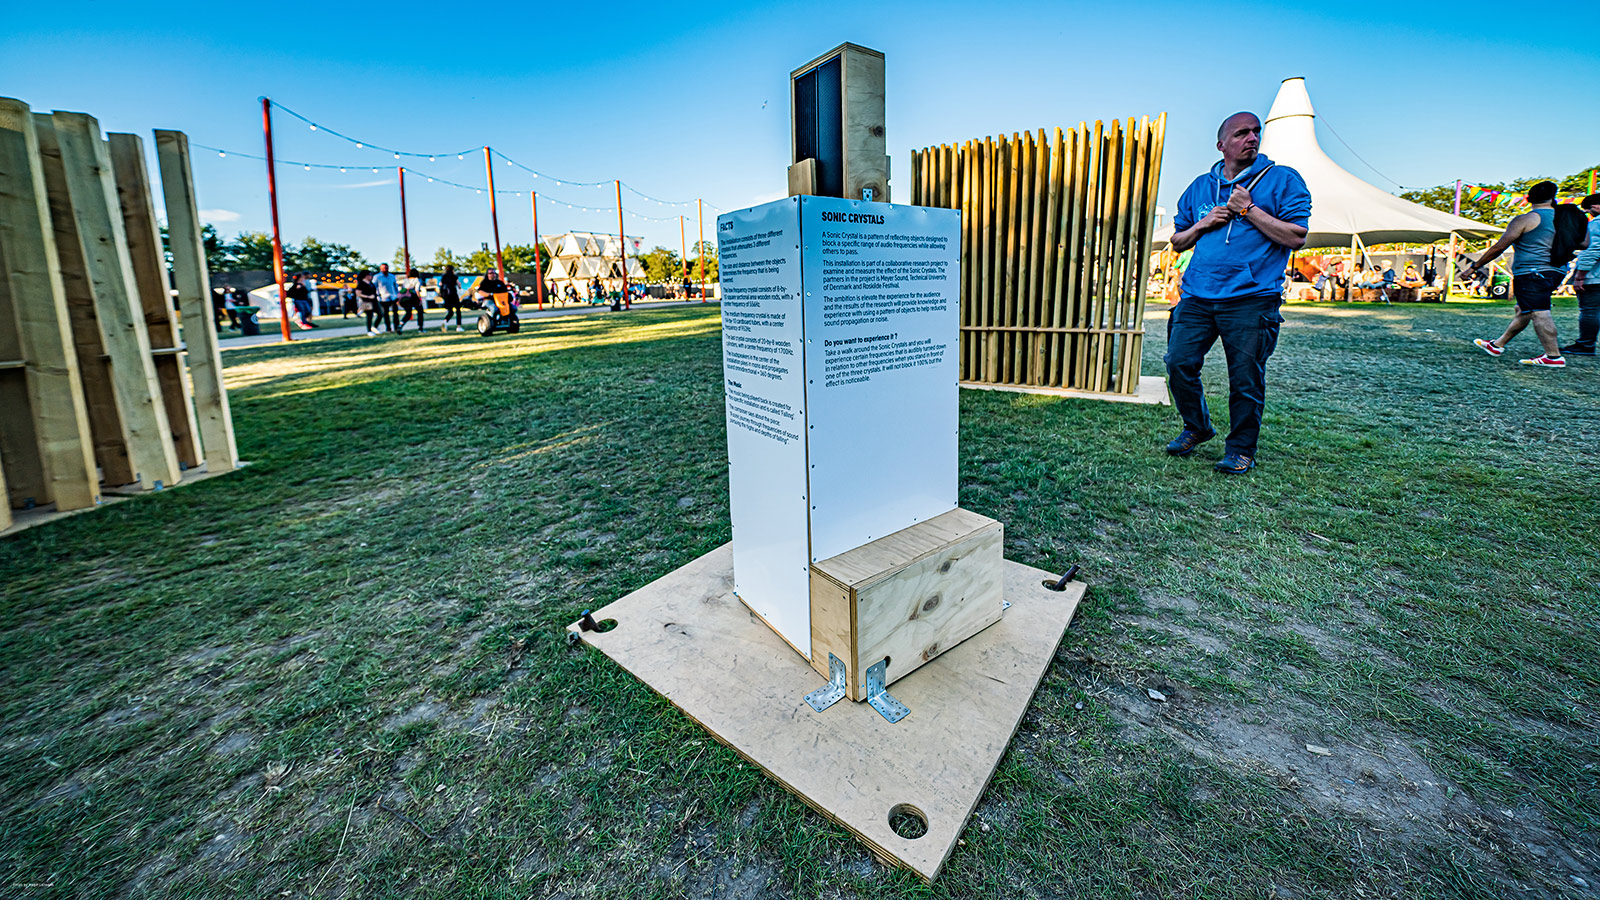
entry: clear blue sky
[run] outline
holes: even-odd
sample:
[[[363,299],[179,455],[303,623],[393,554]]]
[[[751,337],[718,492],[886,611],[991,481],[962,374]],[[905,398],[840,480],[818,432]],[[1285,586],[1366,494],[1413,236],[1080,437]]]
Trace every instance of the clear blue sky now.
[[[1585,32],[1596,21],[1592,3],[1562,2],[1512,8],[1478,1],[1320,4],[1310,11],[1273,4],[860,4],[344,3],[66,2],[9,4],[0,45],[0,91],[43,109],[90,111],[106,130],[182,129],[197,143],[261,153],[258,97],[265,94],[315,120],[373,143],[427,153],[491,146],[549,175],[581,182],[616,178],[663,200],[701,197],[725,211],[782,195],[788,158],[787,76],[791,69],[846,39],[881,50],[888,56],[887,123],[897,199],[907,199],[910,149],[989,134],[1166,111],[1169,125],[1161,198],[1168,208],[1185,183],[1215,160],[1215,123],[1237,108],[1266,112],[1281,78],[1304,75],[1318,112],[1322,145],[1335,160],[1380,187],[1561,174],[1600,162],[1600,53]],[[353,244],[374,259],[388,259],[400,241],[392,156],[354,147],[281,115],[277,120],[279,159],[381,167],[325,172],[280,166],[281,217],[286,239],[319,238]],[[481,156],[408,164],[412,254],[427,259],[438,245],[467,251],[490,239],[486,197],[425,182],[427,174],[477,186],[484,179]],[[224,233],[267,229],[268,219],[262,163],[201,152],[195,162],[199,203]],[[615,229],[615,214],[565,209],[614,205],[612,190],[563,186],[502,166],[497,188],[541,192],[541,232]],[[506,244],[530,240],[528,198],[501,199],[501,237]],[[678,223],[628,219],[628,232],[676,249]],[[650,216],[679,213],[625,192],[623,205]],[[1540,36],[1515,9],[1533,12],[1547,27]],[[1329,125],[1366,160],[1363,164],[1328,131]]]

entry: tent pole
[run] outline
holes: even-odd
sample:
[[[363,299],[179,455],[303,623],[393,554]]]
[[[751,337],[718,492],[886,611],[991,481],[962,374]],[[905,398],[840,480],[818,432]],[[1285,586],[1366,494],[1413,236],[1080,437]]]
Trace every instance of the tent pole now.
[[[1354,288],[1355,276],[1357,237],[1353,232],[1350,248],[1349,262],[1347,266],[1347,274],[1344,301],[1351,302]]]
[[[1453,289],[1455,265],[1456,265],[1457,233],[1453,230],[1450,235],[1450,239],[1447,259],[1443,299],[1447,302]]]

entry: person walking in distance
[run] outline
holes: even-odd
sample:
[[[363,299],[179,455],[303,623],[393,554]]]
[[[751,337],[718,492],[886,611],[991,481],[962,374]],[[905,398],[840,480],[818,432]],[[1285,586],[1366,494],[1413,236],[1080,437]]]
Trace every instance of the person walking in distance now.
[[[1577,341],[1561,350],[1566,353],[1590,356],[1595,355],[1597,338],[1600,334],[1600,194],[1591,194],[1582,200],[1580,206],[1591,217],[1587,227],[1587,245],[1576,257],[1572,282],[1577,292],[1579,312]]]
[[[379,333],[376,327],[376,317],[381,317],[382,313],[378,297],[378,291],[373,279],[372,273],[364,270],[358,273],[354,292],[359,309],[365,316],[368,336],[376,337]]]
[[[285,287],[285,296],[293,304],[297,326],[303,329],[307,329],[315,327],[312,321],[312,303],[309,289],[305,284],[303,274],[292,274],[290,283]]]
[[[417,319],[417,331],[424,331],[425,306],[422,297],[422,284],[419,270],[410,267],[407,271],[400,296],[402,306],[405,310],[404,318],[399,324],[396,331],[403,331],[404,325],[410,322],[414,312]]]
[[[1510,247],[1514,250],[1511,271],[1515,313],[1502,336],[1489,340],[1475,339],[1474,344],[1493,357],[1501,356],[1508,342],[1531,324],[1545,352],[1540,356],[1520,360],[1521,364],[1545,367],[1565,367],[1566,363],[1559,346],[1557,330],[1550,311],[1552,294],[1565,276],[1565,267],[1571,256],[1555,262],[1552,256],[1557,236],[1557,217],[1554,205],[1558,185],[1545,180],[1531,187],[1526,198],[1533,209],[1513,218],[1502,235],[1467,271],[1471,277]]]
[[[458,279],[453,264],[446,264],[441,277],[438,295],[441,302],[444,307],[444,321],[443,330],[451,330],[450,319],[453,314],[455,319],[454,330],[461,331],[461,305]]]
[[[398,310],[399,290],[396,276],[390,272],[389,264],[380,264],[379,271],[373,280],[378,293],[379,308],[385,331],[398,332],[399,315]]]
[[[1213,467],[1223,474],[1243,474],[1254,468],[1265,399],[1265,365],[1276,347],[1281,323],[1281,281],[1290,253],[1305,245],[1312,198],[1300,173],[1259,153],[1261,122],[1253,113],[1241,112],[1229,116],[1219,128],[1216,142],[1223,159],[1191,183],[1178,201],[1171,247],[1178,252],[1194,250],[1181,284],[1179,301],[1169,315],[1166,361],[1170,391],[1184,428],[1165,448],[1172,456],[1186,456],[1215,436],[1200,379],[1204,356],[1220,337],[1228,363],[1230,428],[1222,458]]]

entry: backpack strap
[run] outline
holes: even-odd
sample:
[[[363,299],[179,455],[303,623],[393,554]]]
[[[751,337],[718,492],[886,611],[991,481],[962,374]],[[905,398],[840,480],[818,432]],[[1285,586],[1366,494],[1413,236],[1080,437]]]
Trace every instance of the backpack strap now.
[[[1259,183],[1271,169],[1275,168],[1276,163],[1269,163],[1269,165],[1256,174],[1245,186],[1246,191],[1253,192]]]

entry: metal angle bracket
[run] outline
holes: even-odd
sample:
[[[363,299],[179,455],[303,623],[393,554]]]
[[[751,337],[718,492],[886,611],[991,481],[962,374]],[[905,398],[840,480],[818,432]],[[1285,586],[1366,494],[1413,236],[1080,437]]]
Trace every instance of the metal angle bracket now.
[[[909,714],[910,710],[886,691],[886,670],[888,661],[887,657],[866,669],[866,690],[868,703],[882,715],[891,724],[896,723]]]
[[[830,652],[829,659],[830,680],[828,684],[806,695],[804,699],[816,712],[822,712],[846,696],[846,682],[847,676],[845,664]]]

